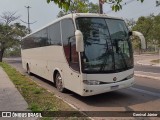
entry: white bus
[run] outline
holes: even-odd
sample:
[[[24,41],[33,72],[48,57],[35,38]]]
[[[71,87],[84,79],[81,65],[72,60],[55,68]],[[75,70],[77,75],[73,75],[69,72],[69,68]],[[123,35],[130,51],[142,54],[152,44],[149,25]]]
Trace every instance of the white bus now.
[[[101,14],[81,13],[75,14],[70,14],[58,19],[52,23],[45,27],[25,37],[22,41],[22,52],[21,50],[23,67],[27,72],[28,74],[33,73],[55,83],[56,88],[62,93],[66,88],[82,96],[88,96],[107,92],[124,88],[132,86],[134,83],[134,71],[133,54],[132,47],[130,39],[132,32],[129,31],[123,19],[111,17]],[[135,32],[133,33],[144,38],[141,34]],[[145,42],[141,39],[143,44],[142,45],[143,47]]]

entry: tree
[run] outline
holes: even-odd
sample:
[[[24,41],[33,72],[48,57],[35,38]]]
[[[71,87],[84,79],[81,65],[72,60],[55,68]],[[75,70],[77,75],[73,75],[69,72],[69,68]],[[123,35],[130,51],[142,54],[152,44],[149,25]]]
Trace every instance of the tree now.
[[[136,30],[142,33],[144,36],[146,40],[146,46],[148,49],[148,43],[152,40],[151,35],[153,33],[151,33],[153,29],[153,21],[154,17],[155,16],[151,15],[147,17],[140,17],[136,23],[136,24],[133,28],[133,30]]]
[[[9,25],[11,22],[16,20],[20,18],[21,17],[16,15],[15,16],[16,12],[3,12],[1,16],[0,15],[1,19],[1,23],[4,24]]]
[[[2,62],[2,60],[4,53],[7,48],[11,48],[12,46],[20,44],[20,41],[21,37],[25,36],[27,32],[27,31],[26,27],[22,25],[19,23],[14,23],[13,22],[19,18],[19,16],[14,15],[17,13],[8,12],[4,12],[1,17],[2,21],[0,23],[0,62]],[[12,23],[13,23],[12,25],[11,23]]]
[[[126,19],[125,21],[128,27],[131,29],[136,25],[136,21],[132,18],[133,19]]]
[[[18,45],[16,45],[11,48],[6,49],[4,53],[4,57],[20,57],[21,55],[21,47]]]
[[[63,16],[66,15],[66,11],[60,11],[57,16],[58,18]]]
[[[146,40],[146,44],[148,49],[153,49],[154,51],[155,47],[156,46],[160,46],[160,33],[159,35],[160,31],[160,16],[154,16],[152,13],[150,16],[144,17],[140,17],[136,23],[136,25],[134,25],[132,30],[136,30],[141,32],[141,34],[142,32]]]
[[[160,16],[158,15],[159,16],[155,16],[153,21],[153,25],[152,36],[151,36],[153,40],[154,44],[158,44],[159,48],[160,46]]]
[[[77,1],[80,2],[82,1],[85,2],[85,0],[47,0],[47,3],[53,2],[59,6],[59,8],[62,8],[66,10],[67,12],[69,9],[69,8],[73,2]],[[117,11],[121,9],[122,9],[122,5],[120,4],[124,1],[120,0],[100,0],[103,2],[108,3],[112,3],[112,10]],[[145,0],[136,0],[139,1],[143,2]],[[98,3],[98,0],[97,1]]]
[[[88,13],[86,12],[93,13],[98,13],[99,12],[99,8],[98,4],[95,4],[91,2],[88,1],[90,0],[86,0],[78,1],[80,0],[76,0],[72,3],[71,4],[69,10],[67,11],[64,10],[59,12],[57,16],[57,17],[61,17],[67,14],[72,13]]]

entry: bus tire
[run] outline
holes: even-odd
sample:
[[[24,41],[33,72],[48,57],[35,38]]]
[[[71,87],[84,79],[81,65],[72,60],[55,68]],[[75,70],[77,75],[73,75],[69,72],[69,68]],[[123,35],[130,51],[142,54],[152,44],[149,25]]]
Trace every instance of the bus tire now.
[[[27,74],[30,75],[31,75],[29,64],[27,63],[26,67],[27,69]]]
[[[65,91],[65,87],[64,89],[62,78],[59,72],[56,73],[55,81],[55,85],[58,91],[60,92],[64,92]]]

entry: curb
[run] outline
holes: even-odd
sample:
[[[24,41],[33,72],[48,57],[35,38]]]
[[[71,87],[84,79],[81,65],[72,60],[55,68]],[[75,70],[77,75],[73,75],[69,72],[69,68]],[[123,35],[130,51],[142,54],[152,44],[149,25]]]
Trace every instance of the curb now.
[[[157,65],[153,65],[151,66],[160,67],[160,64],[155,64]]]
[[[135,76],[140,77],[148,78],[158,80],[160,80],[160,77],[149,76],[140,74],[134,74]]]
[[[150,66],[160,67],[160,64],[156,64],[148,63],[144,63],[137,61],[139,62],[135,62],[139,65]]]

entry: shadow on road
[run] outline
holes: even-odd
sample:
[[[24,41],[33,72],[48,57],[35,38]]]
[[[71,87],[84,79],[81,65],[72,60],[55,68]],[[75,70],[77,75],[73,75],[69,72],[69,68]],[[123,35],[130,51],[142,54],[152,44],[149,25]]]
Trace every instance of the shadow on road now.
[[[119,107],[130,106],[134,105],[148,102],[160,99],[160,98],[156,97],[153,97],[145,95],[141,93],[136,93],[128,88],[126,89],[124,89],[116,91],[109,92],[97,95],[85,97],[83,97],[69,90],[65,90],[67,91],[63,94],[67,94],[68,96],[75,97],[73,98],[78,100],[76,101],[80,101],[90,106],[99,107]],[[54,88],[55,88],[54,84],[52,82],[38,76],[33,74],[33,76],[37,78],[42,82],[46,83]],[[53,89],[53,92],[59,92],[55,89]]]
[[[68,90],[63,94],[64,93],[59,93],[55,88],[53,83],[36,75],[33,74],[31,77],[33,80],[45,88],[48,89],[56,94],[61,97],[64,98],[74,99],[78,105],[80,103],[86,106],[87,107],[92,107],[97,109],[97,107],[101,108],[102,107],[125,107],[126,110],[133,110],[128,107],[129,106],[140,104],[143,104],[148,102],[153,101],[160,99],[159,97],[152,96],[135,91],[134,91],[129,88],[116,91],[106,93],[92,96],[87,97],[83,97],[72,92]],[[7,60],[8,63],[18,70],[20,70],[21,73],[26,75],[26,74],[23,69],[23,72],[22,70],[21,60]],[[21,68],[17,68],[17,67],[21,67]]]

